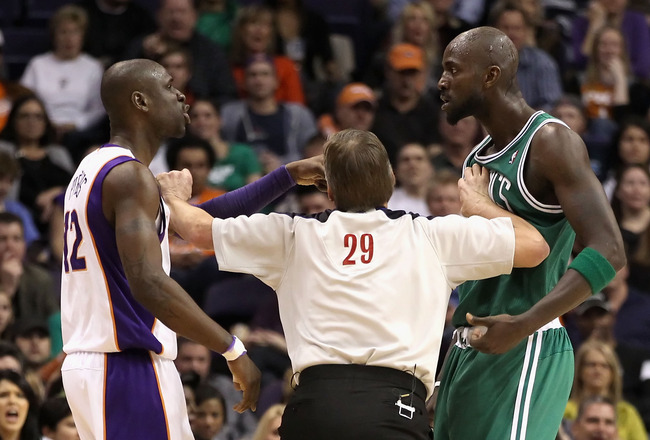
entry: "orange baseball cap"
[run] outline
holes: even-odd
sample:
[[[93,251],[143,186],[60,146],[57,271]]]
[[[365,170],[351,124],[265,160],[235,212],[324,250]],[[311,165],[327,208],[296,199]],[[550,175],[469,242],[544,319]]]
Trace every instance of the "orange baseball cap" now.
[[[356,82],[347,85],[342,89],[337,98],[337,105],[342,106],[352,106],[361,102],[367,102],[374,106],[376,103],[376,99],[373,90],[364,83]]]
[[[412,69],[419,70],[423,70],[425,65],[424,60],[424,53],[420,47],[406,43],[400,43],[392,46],[389,52],[388,59],[390,66],[394,69],[399,71]]]

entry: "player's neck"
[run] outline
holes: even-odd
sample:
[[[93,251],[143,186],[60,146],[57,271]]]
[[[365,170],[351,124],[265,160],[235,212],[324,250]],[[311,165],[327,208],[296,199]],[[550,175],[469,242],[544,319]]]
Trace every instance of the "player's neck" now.
[[[522,100],[510,100],[495,108],[500,110],[491,110],[485,118],[478,118],[492,138],[494,148],[499,151],[507,146],[519,133],[526,124],[535,111]]]
[[[138,160],[147,166],[149,165],[162,142],[158,139],[148,139],[145,133],[138,130],[134,135],[130,135],[122,133],[112,133],[110,139],[109,143],[117,145],[129,149]]]

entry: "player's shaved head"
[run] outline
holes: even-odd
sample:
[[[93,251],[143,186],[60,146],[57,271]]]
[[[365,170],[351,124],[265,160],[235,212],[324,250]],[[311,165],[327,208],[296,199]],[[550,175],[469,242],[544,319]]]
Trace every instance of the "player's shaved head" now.
[[[468,57],[475,66],[481,71],[492,66],[498,66],[501,71],[502,84],[509,86],[516,76],[518,61],[518,53],[516,48],[512,41],[502,32],[496,28],[484,26],[472,29],[461,34],[452,41],[449,46],[450,50],[457,56],[461,58]]]
[[[132,93],[136,91],[145,92],[151,87],[152,80],[159,79],[165,74],[165,69],[160,65],[153,61],[145,59],[134,59],[117,63],[108,68],[103,76],[101,86],[101,98],[108,115],[112,121],[121,119],[132,112],[128,110],[133,107],[129,105]]]

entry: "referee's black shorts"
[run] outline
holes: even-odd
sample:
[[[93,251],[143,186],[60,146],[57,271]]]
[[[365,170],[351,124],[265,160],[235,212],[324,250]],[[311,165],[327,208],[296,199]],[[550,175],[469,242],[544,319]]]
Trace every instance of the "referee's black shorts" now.
[[[316,365],[303,370],[299,376],[299,384],[286,407],[279,432],[283,440],[394,440],[398,439],[415,440],[430,440],[432,436],[425,405],[426,391],[424,384],[411,374],[391,368],[357,365]],[[407,408],[398,406],[398,400]]]

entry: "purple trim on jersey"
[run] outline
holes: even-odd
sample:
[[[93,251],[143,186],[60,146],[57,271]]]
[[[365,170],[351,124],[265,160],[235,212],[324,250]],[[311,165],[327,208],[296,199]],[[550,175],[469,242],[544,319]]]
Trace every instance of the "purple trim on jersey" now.
[[[292,188],[297,185],[284,165],[254,182],[232,191],[198,205],[198,207],[204,210],[214,217],[223,219],[233,217],[240,215],[251,215],[257,212]]]
[[[131,348],[139,348],[149,350],[159,354],[163,349],[162,345],[152,333],[152,329],[155,320],[154,316],[133,297],[118,252],[114,228],[105,218],[102,205],[102,190],[103,182],[108,172],[117,165],[134,159],[129,156],[121,156],[113,159],[103,166],[96,178],[89,194],[87,213],[88,226],[92,234],[99,261],[103,270],[110,296],[118,349],[123,350]]]
[[[126,350],[128,351],[106,354],[106,365],[105,399],[104,403],[106,436],[105,440],[150,439],[162,440],[169,439],[166,417],[158,381],[150,353],[143,350]],[[185,404],[182,402],[174,402],[174,404]]]

